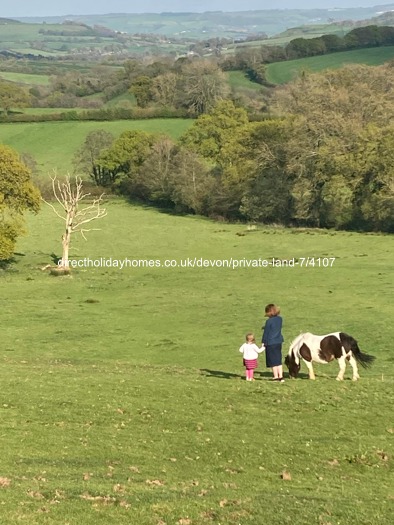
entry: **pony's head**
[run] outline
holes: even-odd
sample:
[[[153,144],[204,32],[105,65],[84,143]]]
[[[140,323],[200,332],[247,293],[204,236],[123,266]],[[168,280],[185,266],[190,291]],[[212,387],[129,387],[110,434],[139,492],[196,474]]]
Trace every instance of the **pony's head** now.
[[[289,371],[289,376],[292,378],[297,378],[301,367],[301,365],[299,359],[297,364],[296,359],[296,358],[293,351],[291,350],[285,359],[285,364],[287,367]]]
[[[297,378],[301,367],[301,365],[298,351],[302,344],[303,340],[305,334],[301,334],[295,338],[290,345],[289,351],[285,359],[285,364],[289,371],[289,376],[292,378]]]

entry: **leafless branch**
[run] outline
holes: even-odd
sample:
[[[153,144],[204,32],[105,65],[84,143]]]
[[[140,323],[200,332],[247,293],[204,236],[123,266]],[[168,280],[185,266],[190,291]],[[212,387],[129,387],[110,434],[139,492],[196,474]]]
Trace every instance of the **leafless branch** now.
[[[55,214],[61,219],[65,221],[66,221],[66,217],[64,217],[61,215],[60,214],[53,205],[53,204],[50,203],[43,198],[42,197],[42,201],[46,204],[51,207]]]
[[[85,238],[85,234],[86,232],[95,231],[100,231],[100,229],[98,228],[89,228],[91,229],[87,229],[75,230],[81,233],[81,236],[85,239],[83,240],[87,240],[86,236]]]

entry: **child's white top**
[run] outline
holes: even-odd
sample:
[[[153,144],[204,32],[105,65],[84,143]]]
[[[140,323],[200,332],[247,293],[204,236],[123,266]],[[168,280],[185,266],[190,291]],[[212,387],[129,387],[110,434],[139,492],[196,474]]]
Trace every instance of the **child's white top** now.
[[[252,360],[257,359],[259,353],[261,353],[264,349],[264,347],[259,348],[255,343],[245,343],[240,347],[239,351],[244,354],[243,355],[244,359],[248,360]]]

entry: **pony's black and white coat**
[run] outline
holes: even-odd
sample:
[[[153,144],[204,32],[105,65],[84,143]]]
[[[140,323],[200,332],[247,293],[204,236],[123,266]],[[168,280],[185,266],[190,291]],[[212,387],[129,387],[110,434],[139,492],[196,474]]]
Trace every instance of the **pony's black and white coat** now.
[[[304,361],[308,369],[310,379],[315,379],[312,362],[325,364],[337,358],[340,369],[336,380],[343,381],[346,368],[346,361],[349,362],[353,370],[353,379],[355,382],[359,378],[357,362],[365,368],[372,364],[374,357],[361,352],[355,339],[351,336],[342,332],[336,332],[325,335],[315,335],[311,333],[302,333],[292,341],[288,354],[285,359],[285,363],[289,370],[290,377],[297,377],[301,366],[301,359]]]

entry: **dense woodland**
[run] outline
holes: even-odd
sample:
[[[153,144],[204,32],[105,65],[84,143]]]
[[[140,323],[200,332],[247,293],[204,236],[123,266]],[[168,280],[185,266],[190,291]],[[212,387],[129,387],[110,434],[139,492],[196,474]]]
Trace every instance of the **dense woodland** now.
[[[176,143],[164,136],[159,137],[142,132],[126,132],[115,139],[103,131],[92,132],[86,139],[75,159],[77,169],[89,175],[100,185],[107,186],[131,198],[183,211],[234,220],[244,220],[320,227],[394,231],[394,187],[393,182],[394,152],[394,67],[388,65],[379,67],[353,66],[321,74],[304,75],[292,83],[275,91],[271,98],[267,117],[261,122],[249,121],[247,111],[230,100],[219,101],[198,118],[188,132]]]

